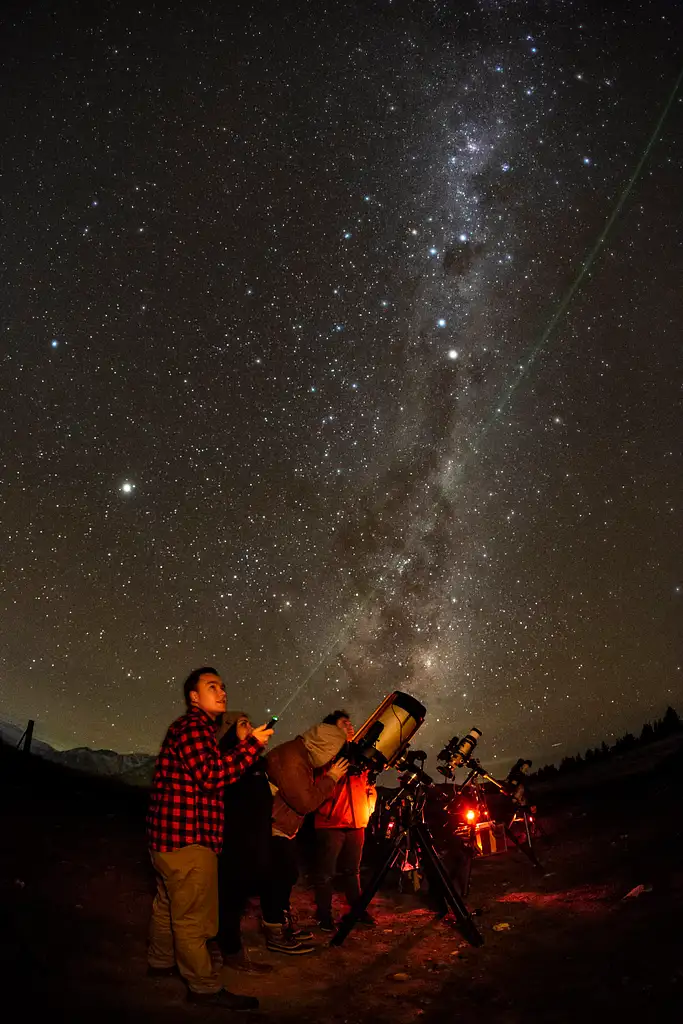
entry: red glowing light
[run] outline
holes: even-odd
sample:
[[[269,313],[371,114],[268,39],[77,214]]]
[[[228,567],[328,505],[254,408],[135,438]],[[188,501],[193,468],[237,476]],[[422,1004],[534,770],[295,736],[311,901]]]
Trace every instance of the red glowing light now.
[[[477,818],[477,813],[474,809],[469,809],[466,813],[465,817],[468,822],[472,822]]]

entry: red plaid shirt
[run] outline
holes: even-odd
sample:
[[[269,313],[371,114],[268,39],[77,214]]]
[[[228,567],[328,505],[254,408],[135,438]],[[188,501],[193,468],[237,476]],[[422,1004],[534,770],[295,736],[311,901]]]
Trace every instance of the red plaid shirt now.
[[[224,786],[233,782],[257,759],[263,747],[250,737],[222,756],[217,746],[215,722],[203,710],[193,708],[169,726],[156,763],[147,818],[148,845],[153,850],[164,854],[192,844],[207,846],[219,854],[223,843],[224,819]]]

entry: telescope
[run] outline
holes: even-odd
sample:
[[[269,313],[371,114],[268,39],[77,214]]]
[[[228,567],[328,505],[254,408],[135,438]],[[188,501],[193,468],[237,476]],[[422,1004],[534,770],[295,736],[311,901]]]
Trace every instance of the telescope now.
[[[447,778],[453,778],[453,773],[455,769],[468,764],[470,758],[482,734],[478,728],[473,727],[468,734],[461,739],[454,737],[449,741],[445,747],[437,756],[437,760],[447,762],[438,768],[439,772]]]
[[[457,926],[468,942],[475,946],[481,945],[483,940],[459,894],[455,891],[437,851],[424,818],[425,792],[434,782],[422,769],[427,754],[421,750],[408,751],[409,741],[424,721],[426,709],[419,701],[407,694],[396,691],[385,699],[361,727],[353,740],[342,749],[341,756],[348,758],[356,771],[366,771],[376,774],[388,768],[398,768],[400,788],[387,806],[398,806],[398,826],[391,847],[362,892],[359,899],[341,921],[330,945],[341,945],[363,914],[393,866],[416,851],[429,881],[430,891],[438,894],[445,909],[452,911]],[[473,730],[461,741],[463,758],[473,749],[481,732]]]
[[[411,759],[407,751],[411,739],[423,723],[426,715],[426,708],[412,696],[396,690],[386,698],[361,726],[352,740],[343,747],[338,756],[348,759],[356,772],[366,771],[376,774],[391,767],[401,767],[405,760],[407,767]]]

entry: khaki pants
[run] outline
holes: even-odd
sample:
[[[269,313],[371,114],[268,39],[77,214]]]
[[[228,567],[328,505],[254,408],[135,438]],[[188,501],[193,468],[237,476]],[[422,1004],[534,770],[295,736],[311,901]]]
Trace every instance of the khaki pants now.
[[[157,875],[157,892],[154,901],[149,937],[148,960],[151,967],[170,967],[176,963],[191,990],[198,993],[218,992],[222,987],[220,977],[212,962],[206,943],[218,933],[218,918],[217,856],[210,848],[199,845],[192,845],[167,853],[151,852],[152,863]]]

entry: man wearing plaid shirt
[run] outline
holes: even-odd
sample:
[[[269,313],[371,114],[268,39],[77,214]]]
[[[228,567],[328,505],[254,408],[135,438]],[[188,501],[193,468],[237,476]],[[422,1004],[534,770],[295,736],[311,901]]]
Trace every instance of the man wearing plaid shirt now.
[[[216,720],[226,709],[225,687],[215,669],[206,666],[191,673],[183,686],[188,712],[170,725],[156,763],[147,818],[147,829],[151,858],[157,877],[148,954],[150,976],[169,976],[179,971],[188,984],[190,1001],[236,1009],[246,1009],[258,1007],[257,999],[235,995],[224,989],[205,943],[218,932],[217,856],[222,846],[224,831],[224,786],[234,782],[258,757],[272,732],[262,725],[230,752],[221,755],[216,742]]]

